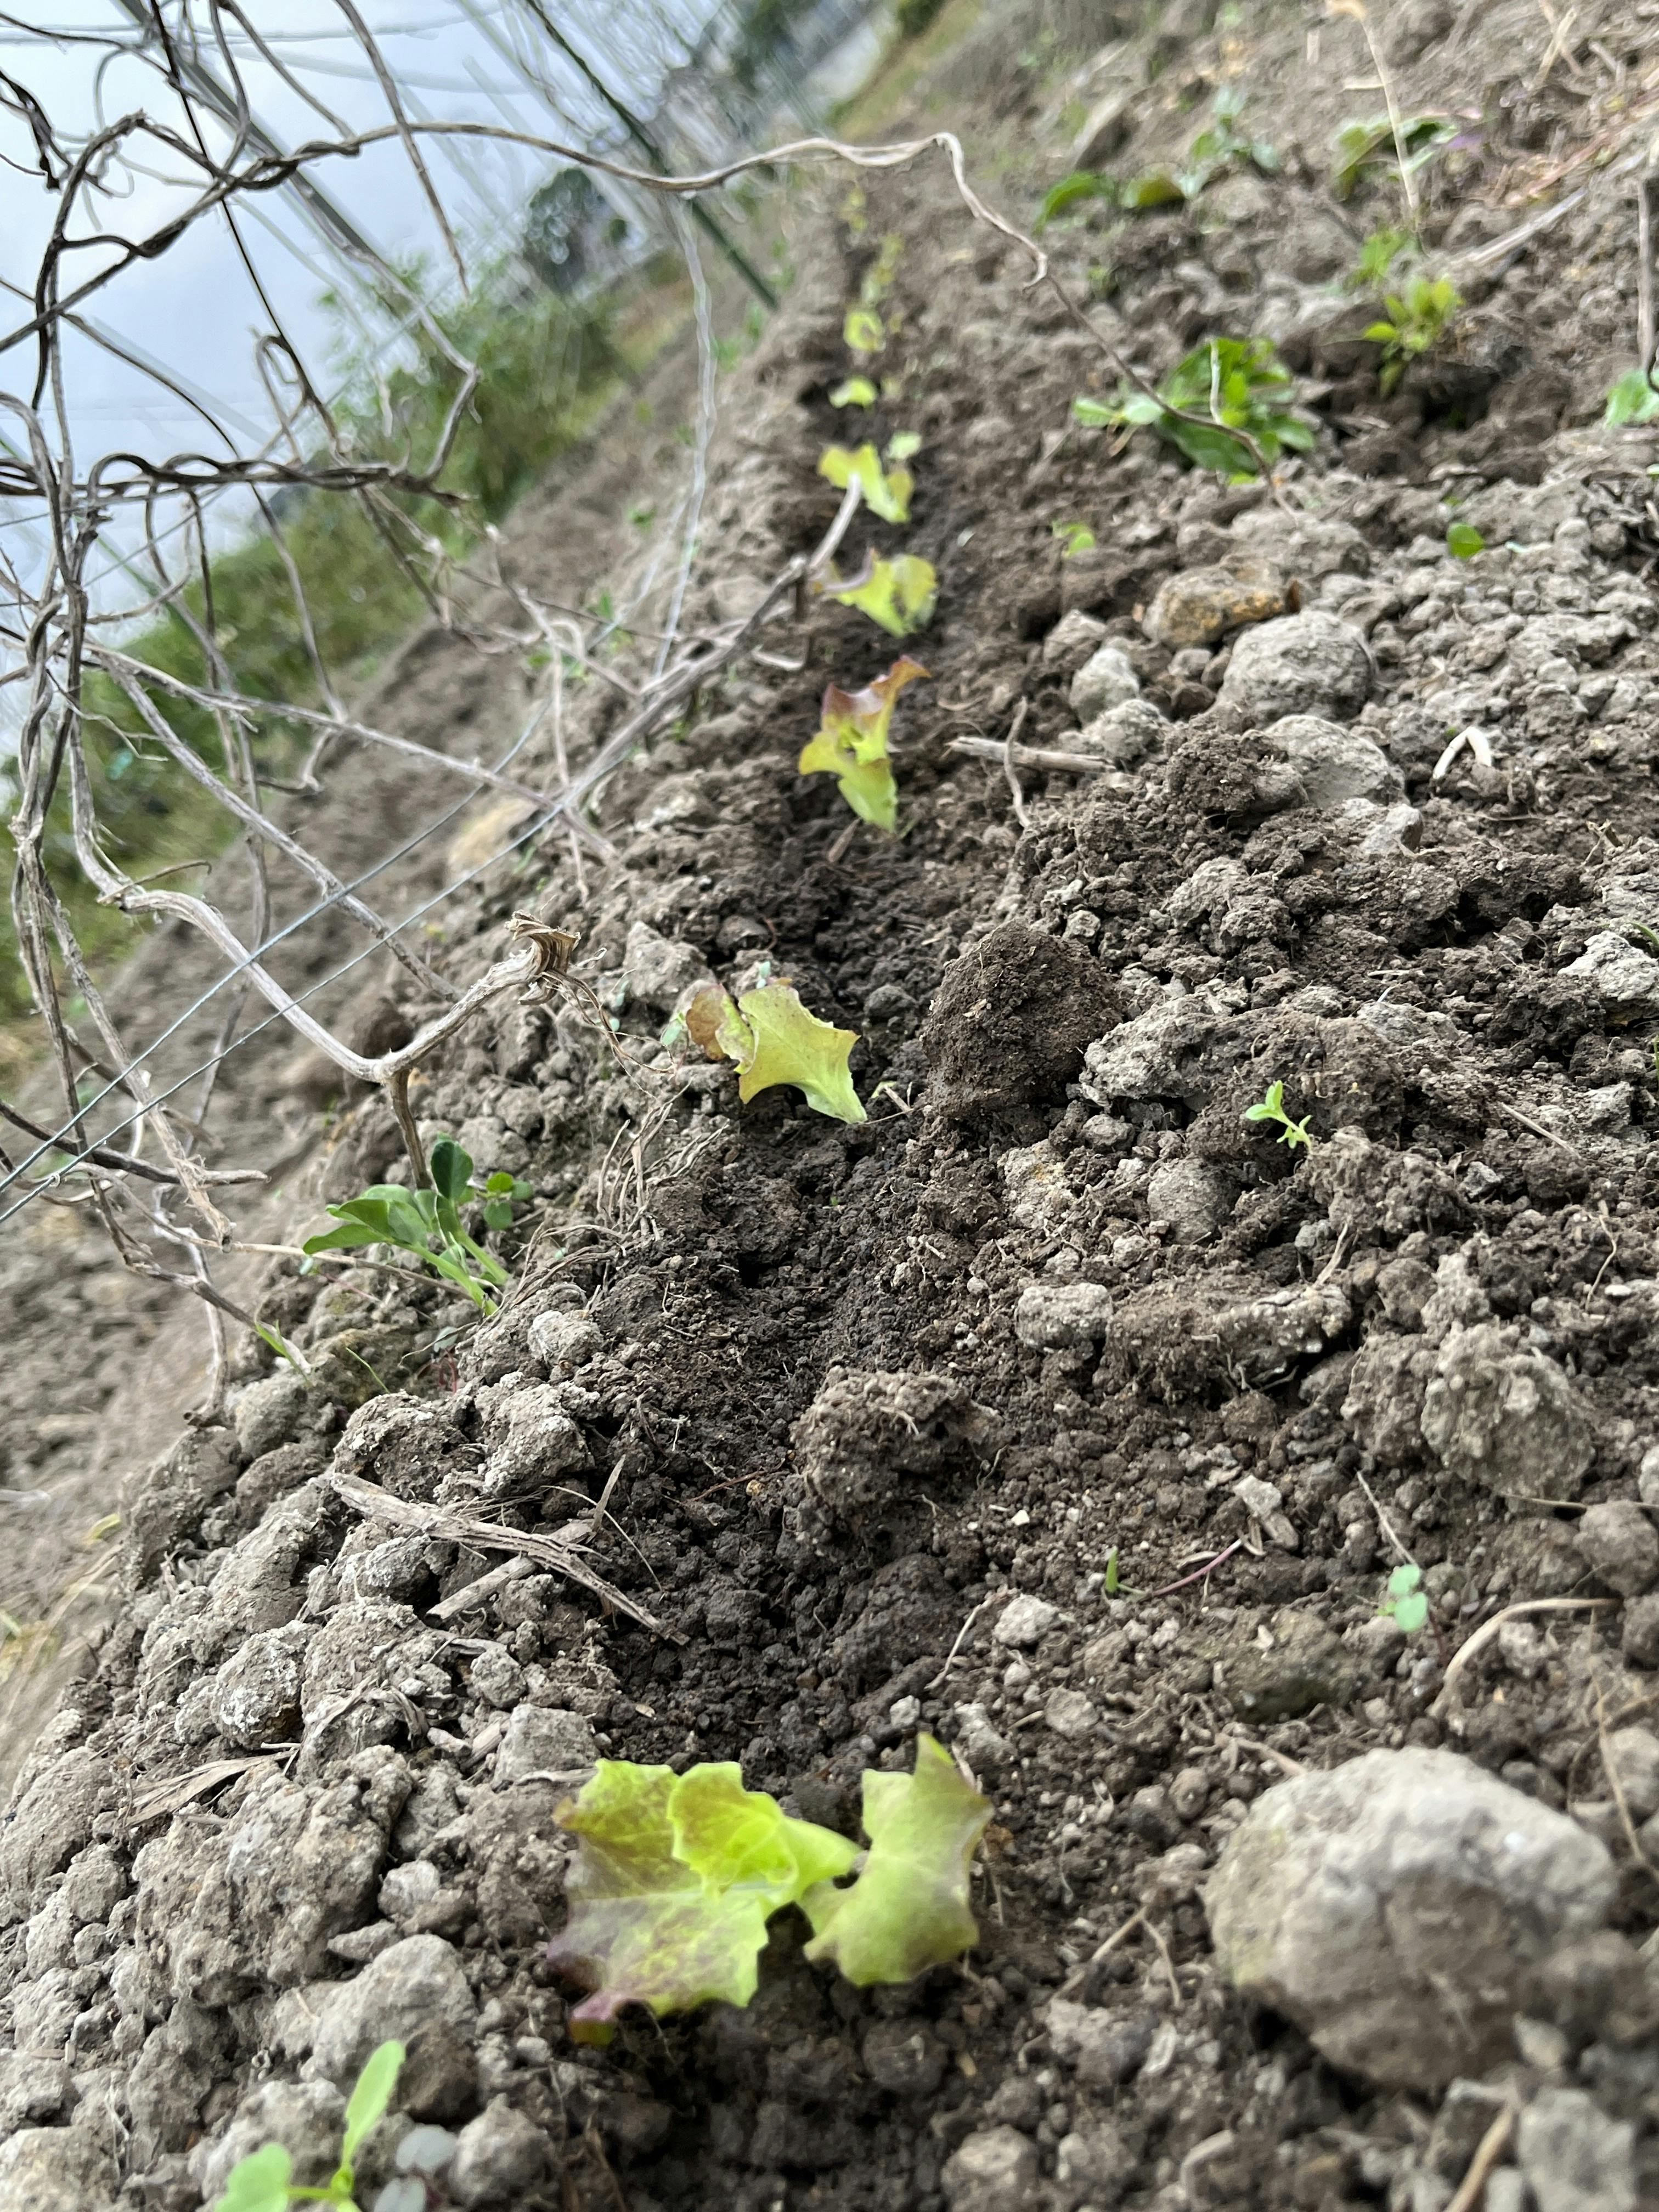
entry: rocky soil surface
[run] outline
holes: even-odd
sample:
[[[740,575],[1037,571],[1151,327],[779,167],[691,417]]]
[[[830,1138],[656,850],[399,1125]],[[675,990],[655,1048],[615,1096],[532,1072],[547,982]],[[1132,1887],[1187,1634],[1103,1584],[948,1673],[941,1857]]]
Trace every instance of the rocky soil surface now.
[[[884,2212],[1202,2212],[1218,2206],[1625,2212],[1659,2202],[1659,1194],[1649,1132],[1659,1113],[1659,848],[1650,817],[1659,726],[1659,436],[1600,426],[1605,387],[1635,349],[1636,222],[1627,162],[1654,98],[1644,11],[1406,2],[1380,25],[1403,102],[1467,125],[1468,144],[1425,204],[1468,304],[1390,394],[1342,273],[1393,198],[1334,198],[1327,149],[1370,64],[1355,27],[1291,8],[1163,9],[1066,82],[1038,35],[1060,15],[988,20],[917,94],[924,121],[975,100],[999,200],[1026,221],[1079,128],[1115,131],[1125,174],[1179,155],[1218,84],[1239,80],[1281,167],[1234,172],[1174,212],[1083,213],[1047,237],[1101,329],[1156,374],[1206,333],[1274,335],[1318,434],[1272,496],[1069,422],[1073,394],[1115,384],[1096,349],[927,168],[829,192],[788,304],[729,391],[699,604],[737,606],[826,527],[845,308],[889,232],[901,235],[879,430],[922,433],[908,532],[860,519],[848,556],[904,544],[939,567],[939,606],[895,726],[902,838],[854,827],[828,781],[795,773],[825,681],[867,682],[891,655],[862,616],[823,599],[606,789],[607,866],[550,844],[452,913],[444,958],[470,979],[517,908],[581,928],[580,962],[641,1066],[620,1070],[574,1007],[502,1004],[414,1093],[420,1121],[533,1185],[506,1310],[482,1328],[413,1272],[327,1285],[274,1262],[258,1309],[318,1369],[312,1387],[246,1344],[227,1414],[188,1427],[125,1501],[121,1607],[27,1762],[0,1837],[0,2205],[8,2212],[195,2212],[244,2152],[277,2139],[320,2181],[358,2065],[386,2034],[410,2045],[397,2118],[370,2146],[366,2203],[420,2122],[429,2206]],[[628,2025],[605,2052],[576,2049],[544,1944],[563,1912],[559,1801],[593,1759],[730,1759],[804,1815],[855,1834],[860,1775],[907,1765],[919,1728],[952,1745],[993,1797],[971,1956],[907,1988],[859,1992],[805,1962],[802,1923],[778,1920],[754,2005]],[[764,958],[847,1028],[869,1121],[847,1127],[657,1043],[685,987]],[[343,1101],[289,1236],[397,1162],[390,1112]],[[653,1627],[526,1555],[559,1534]],[[1079,761],[1066,772],[953,749],[1011,732]],[[1413,1563],[1430,1607],[1411,1635],[1382,1608],[1391,1570]],[[1305,1146],[1243,1115],[1277,1082]],[[1099,542],[1066,560],[1051,526],[1075,519]],[[613,712],[590,686],[580,744]]]

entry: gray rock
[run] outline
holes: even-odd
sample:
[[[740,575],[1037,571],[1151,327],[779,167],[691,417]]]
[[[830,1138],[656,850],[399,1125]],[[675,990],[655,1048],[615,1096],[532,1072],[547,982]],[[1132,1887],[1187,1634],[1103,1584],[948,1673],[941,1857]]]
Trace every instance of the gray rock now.
[[[1065,750],[1099,756],[1120,769],[1132,769],[1163,743],[1170,726],[1149,702],[1137,698],[1106,710],[1065,740]]]
[[[1219,1164],[1195,1158],[1164,1162],[1152,1171],[1146,1189],[1149,1218],[1170,1223],[1178,1243],[1194,1244],[1208,1242],[1231,1219],[1240,1187],[1235,1176]]]
[[[252,1461],[293,1439],[311,1402],[305,1379],[286,1364],[270,1375],[246,1385],[238,1395],[232,1416],[238,1443],[246,1460]]]
[[[1565,975],[1583,977],[1594,986],[1608,1011],[1628,1017],[1648,1015],[1659,1010],[1659,961],[1615,933],[1602,931],[1589,938],[1584,952],[1564,969]]]
[[[1639,1823],[1659,1810],[1659,1738],[1643,1727],[1629,1726],[1608,1732],[1603,1748],[1607,1764],[1612,1770],[1632,1819]]]
[[[381,1884],[377,1900],[380,1911],[393,1922],[406,1923],[422,1907],[437,1897],[442,1886],[439,1869],[429,1860],[417,1858],[391,1870]]]
[[[1293,714],[1273,722],[1259,733],[1261,743],[1288,761],[1297,773],[1311,806],[1337,811],[1356,799],[1383,805],[1401,797],[1404,783],[1400,771],[1378,746],[1361,732],[1308,714]]]
[[[1313,715],[1340,720],[1352,720],[1364,704],[1370,686],[1370,665],[1364,637],[1353,626],[1322,611],[1312,611],[1264,623],[1243,631],[1235,644],[1219,696],[1248,710],[1261,725],[1288,716]]]
[[[1584,2091],[1549,2086],[1539,2090],[1520,2116],[1516,2134],[1516,2160],[1539,2212],[1635,2212],[1638,2202],[1634,2160],[1634,2126],[1610,2118]]]
[[[558,1372],[574,1372],[599,1353],[604,1342],[599,1329],[586,1313],[579,1310],[556,1310],[536,1316],[527,1332],[528,1347],[532,1356],[550,1370]]]
[[[33,1910],[42,1884],[91,1841],[94,1820],[116,1802],[117,1783],[107,1762],[94,1752],[74,1747],[38,1765],[32,1759],[21,1778],[0,1838],[0,1924],[23,1918]]]
[[[1256,1723],[1297,1717],[1322,1705],[1340,1708],[1350,1703],[1359,1687],[1359,1670],[1354,1657],[1331,1629],[1310,1614],[1286,1607],[1273,1616],[1270,1644],[1263,1645],[1251,1631],[1248,1640],[1236,1637],[1226,1646],[1217,1685],[1237,1714]]]
[[[299,1729],[303,1659],[315,1631],[307,1624],[293,1623],[283,1628],[263,1632],[250,1637],[220,1669],[212,1684],[210,1710],[214,1727],[233,1747],[251,1748],[287,1738]]]
[[[1060,1607],[1028,1592],[1016,1595],[1001,1612],[993,1630],[994,1640],[1006,1646],[1026,1648],[1035,1646],[1061,1618]]]
[[[1617,1874],[1606,1847],[1573,1822],[1450,1752],[1415,1748],[1373,1752],[1328,1772],[1310,1773],[1267,1790],[1227,1844],[1205,1896],[1218,1960],[1235,1987],[1295,2020],[1331,2063],[1385,2085],[1427,2089],[1499,2063],[1511,2051],[1510,2024],[1531,1966],[1561,1937],[1601,1926],[1616,1894]]]
[[[1044,2016],[1048,2035],[1057,2056],[1072,2066],[1079,2080],[1087,2087],[1107,2089],[1133,2079],[1151,2048],[1158,2023],[1157,2014],[1119,2013],[1056,1998],[1050,2000]]]
[[[492,1707],[506,1711],[524,1699],[526,1684],[525,1670],[500,1644],[491,1644],[473,1656],[469,1671],[469,1684],[475,1694]]]
[[[581,1430],[565,1409],[555,1385],[537,1384],[516,1392],[493,1407],[486,1426],[489,1452],[483,1487],[487,1497],[504,1493],[527,1484],[546,1485],[586,1464],[588,1456]]]
[[[548,2140],[541,2130],[500,2096],[461,2130],[445,2182],[449,2196],[467,2209],[518,2203],[540,2183],[548,2162]]]
[[[927,2095],[935,2090],[943,2078],[947,2056],[945,2047],[927,2026],[909,2018],[877,2021],[866,2033],[861,2049],[865,2068],[878,2087],[900,2096]]]
[[[1050,1693],[1044,1708],[1044,1723],[1051,1731],[1070,1740],[1084,1737],[1092,1730],[1098,1717],[1096,1706],[1085,1692],[1071,1688],[1058,1687]]]
[[[74,2106],[77,2094],[69,2067],[61,2059],[21,2051],[0,2053],[0,2133],[9,2134],[22,2128],[58,2120]]]
[[[1105,640],[1106,628],[1104,622],[1076,608],[1066,613],[1043,640],[1042,659],[1047,667],[1068,665],[1079,668]]]
[[[1608,1586],[1627,1598],[1650,1592],[1659,1580],[1659,1536],[1649,1511],[1633,1501],[1609,1501],[1592,1505],[1581,1517],[1574,1533],[1577,1545],[1595,1571]]]
[[[976,1774],[996,1771],[1013,1759],[1015,1748],[1012,1740],[997,1730],[983,1703],[968,1703],[954,1708],[955,1730],[954,1743]]]
[[[404,2042],[410,2052],[398,2089],[399,2103],[416,2117],[447,2120],[461,2116],[476,2079],[470,2046],[477,2033],[477,2007],[458,1953],[449,1942],[428,1932],[397,1942],[327,1998],[316,2033],[313,2057],[313,2073],[349,2093],[367,2057],[380,2042],[392,2038]]]
[[[467,1118],[455,1132],[456,1141],[472,1159],[476,1176],[481,1178],[500,1171],[520,1176],[531,1164],[527,1143],[498,1115],[486,1113]]]
[[[999,2126],[969,2135],[944,2166],[940,2179],[951,2212],[1029,2212],[1039,2200],[1038,2161],[1036,2146],[1012,2126]]]
[[[1088,1282],[1062,1284],[1035,1283],[1023,1291],[1015,1307],[1015,1332],[1021,1342],[1034,1348],[1064,1349],[1085,1348],[1103,1337],[1111,1318],[1112,1303],[1109,1292],[1103,1286]]]
[[[641,921],[629,927],[623,963],[623,976],[630,997],[649,1006],[667,1010],[688,987],[708,974],[708,963],[695,946],[664,938]]]
[[[1126,2136],[1109,2122],[1096,2120],[1068,2132],[1055,2148],[1055,2179],[1068,2202],[1084,2202],[1102,2206],[1115,2202],[1129,2184],[1138,2161]]]
[[[1568,1499],[1576,1496],[1594,1457],[1594,1434],[1589,1416],[1561,1368],[1534,1347],[1520,1346],[1516,1332],[1491,1322],[1471,1328],[1453,1328],[1441,1348],[1434,1376],[1426,1384],[1420,1418],[1421,1435],[1452,1473],[1493,1490]]]
[[[1069,694],[1071,705],[1081,722],[1087,724],[1110,710],[1138,699],[1140,685],[1129,659],[1121,646],[1108,642],[1100,646],[1073,678]]]
[[[112,2212],[120,2181],[113,2154],[82,2131],[73,2129],[25,2129],[0,2144],[0,2212]]]
[[[1650,1668],[1659,1668],[1659,1594],[1652,1593],[1632,1600],[1624,1607],[1621,1626],[1621,1649],[1625,1656],[1638,1665]]]
[[[1363,576],[1370,566],[1370,547],[1360,532],[1350,523],[1309,515],[1287,515],[1274,505],[1265,504],[1237,516],[1231,526],[1232,537],[1255,555],[1270,562],[1284,574],[1310,585],[1340,571]]]
[[[497,1789],[547,1774],[566,1781],[593,1765],[599,1755],[592,1720],[574,1711],[521,1703],[513,1710],[496,1755],[493,1779]]]
[[[206,2204],[215,2203],[235,2163],[271,2142],[287,2148],[293,2163],[293,2181],[301,2187],[325,2185],[338,2162],[345,2100],[340,2090],[328,2081],[277,2081],[267,2082],[246,2095],[224,2134],[198,2145],[190,2160],[190,2170]]]

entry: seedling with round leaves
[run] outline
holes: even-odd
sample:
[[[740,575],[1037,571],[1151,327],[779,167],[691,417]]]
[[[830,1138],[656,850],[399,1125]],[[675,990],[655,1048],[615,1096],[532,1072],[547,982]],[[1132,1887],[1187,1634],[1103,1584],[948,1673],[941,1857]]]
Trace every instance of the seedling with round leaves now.
[[[270,2143],[240,2160],[232,2170],[213,2212],[288,2212],[292,2205],[312,2203],[356,2209],[356,2163],[362,2147],[388,2112],[406,2054],[404,2044],[392,2039],[378,2045],[365,2063],[347,2103],[339,2165],[327,2184],[319,2188],[293,2184],[291,2155],[283,2145]]]
[[[896,791],[889,754],[889,729],[894,706],[901,691],[914,680],[928,678],[929,671],[906,654],[870,684],[854,693],[830,684],[823,696],[820,729],[799,756],[798,765],[800,774],[834,773],[842,797],[856,816],[890,834],[896,831]]]
[[[1249,1122],[1276,1124],[1280,1131],[1279,1141],[1293,1150],[1299,1146],[1311,1149],[1314,1141],[1309,1133],[1307,1116],[1300,1121],[1293,1121],[1283,1107],[1284,1083],[1276,1079],[1269,1087],[1263,1099],[1245,1109],[1241,1117]]]
[[[465,1232],[458,1209],[463,1203],[478,1202],[487,1227],[496,1231],[510,1225],[514,1206],[532,1196],[530,1184],[505,1172],[492,1173],[481,1186],[474,1185],[472,1158],[451,1137],[438,1138],[430,1153],[431,1188],[415,1190],[398,1185],[374,1186],[356,1199],[327,1207],[339,1227],[308,1239],[302,1249],[307,1255],[386,1244],[411,1253],[433,1271],[460,1288],[487,1316],[496,1310],[491,1292],[510,1280],[506,1267]]]
[[[1195,465],[1237,478],[1259,474],[1261,462],[1273,467],[1284,449],[1307,451],[1314,444],[1314,431],[1288,406],[1292,380],[1267,339],[1220,337],[1208,340],[1186,356],[1154,392],[1123,386],[1115,402],[1105,402],[1084,395],[1073,401],[1073,417],[1086,427],[1149,428]]]
[[[1402,1563],[1391,1572],[1377,1613],[1392,1618],[1406,1636],[1416,1635],[1426,1625],[1429,1613],[1429,1597],[1422,1587],[1423,1570],[1413,1563]]]

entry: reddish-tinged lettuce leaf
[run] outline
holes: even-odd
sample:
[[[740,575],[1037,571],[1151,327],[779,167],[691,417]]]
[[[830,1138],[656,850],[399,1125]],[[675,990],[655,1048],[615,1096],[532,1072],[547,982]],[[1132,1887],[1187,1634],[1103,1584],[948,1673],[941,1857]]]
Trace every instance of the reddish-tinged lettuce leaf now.
[[[896,793],[888,753],[888,731],[897,695],[912,681],[928,677],[928,672],[908,655],[901,658],[880,678],[855,693],[831,684],[824,692],[820,730],[800,754],[798,764],[800,774],[834,773],[843,798],[856,815],[891,835],[896,828]]]
[[[915,1771],[909,1776],[869,1770],[863,1778],[863,1823],[872,1842],[867,1859],[856,1881],[846,1890],[823,1884],[802,1900],[815,1934],[805,1949],[808,1959],[831,1960],[856,1985],[903,1982],[959,1957],[979,1940],[977,1924],[969,1905],[969,1867],[992,1812],[989,1801],[963,1781],[949,1754],[929,1735],[917,1737]]]

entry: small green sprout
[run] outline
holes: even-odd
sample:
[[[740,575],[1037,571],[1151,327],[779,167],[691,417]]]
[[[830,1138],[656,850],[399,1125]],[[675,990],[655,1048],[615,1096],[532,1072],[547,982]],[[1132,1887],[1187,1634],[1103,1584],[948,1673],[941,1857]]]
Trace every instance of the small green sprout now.
[[[799,757],[800,774],[833,773],[837,776],[839,790],[854,813],[890,835],[896,832],[896,793],[888,749],[888,732],[894,705],[900,692],[912,681],[930,677],[928,670],[906,654],[872,684],[851,694],[831,684],[823,695],[820,729]]]
[[[1103,200],[1113,204],[1118,198],[1118,187],[1111,179],[1091,171],[1073,172],[1048,189],[1041,204],[1034,228],[1040,232],[1065,212],[1085,202]]]
[[[1607,392],[1604,421],[1608,427],[1626,427],[1644,424],[1659,416],[1659,395],[1647,374],[1635,367],[1619,378]]]
[[[1138,212],[1196,200],[1215,179],[1239,162],[1247,162],[1264,174],[1274,173],[1280,164],[1277,149],[1268,141],[1246,139],[1234,127],[1243,108],[1243,92],[1237,86],[1226,86],[1218,92],[1212,104],[1212,121],[1193,139],[1188,151],[1186,166],[1179,170],[1158,170],[1133,179],[1119,188],[1118,197],[1123,208]]]
[[[933,565],[916,556],[901,554],[890,559],[872,559],[860,576],[843,581],[834,574],[820,587],[826,596],[860,610],[890,634],[901,638],[927,625],[934,611],[938,579]]]
[[[1462,303],[1462,296],[1449,278],[1413,276],[1401,292],[1385,298],[1386,316],[1368,326],[1364,337],[1382,343],[1384,356],[1378,380],[1385,395],[1395,390],[1410,362],[1429,351],[1437,343]]]
[[[1051,534],[1060,544],[1062,559],[1067,560],[1079,554],[1096,549],[1097,543],[1097,536],[1085,522],[1074,520],[1055,520],[1050,524]]]
[[[315,2203],[356,2209],[355,2163],[363,2143],[388,2112],[406,2054],[403,2043],[387,2040],[372,2051],[357,2078],[346,2109],[340,2163],[325,2187],[295,2186],[290,2154],[284,2146],[272,2142],[239,2161],[232,2170],[213,2212],[286,2212],[292,2204]]]
[[[859,1036],[821,1021],[806,1009],[787,978],[769,978],[736,1000],[718,983],[705,984],[669,1024],[663,1041],[672,1044],[685,1035],[712,1060],[729,1060],[739,1069],[738,1098],[745,1103],[766,1089],[784,1085],[799,1089],[814,1111],[850,1124],[865,1121],[867,1114],[853,1085],[848,1060]]]
[[[854,480],[860,484],[864,503],[881,519],[896,524],[908,521],[914,479],[909,471],[898,465],[885,472],[874,443],[866,443],[854,451],[836,444],[826,448],[819,461],[817,472],[843,492]]]
[[[921,449],[923,441],[920,434],[913,431],[900,431],[895,433],[887,444],[884,457],[889,463],[902,464],[915,457]]]
[[[1424,113],[1401,118],[1397,139],[1393,120],[1385,113],[1362,120],[1351,120],[1340,127],[1335,138],[1336,161],[1334,181],[1339,198],[1347,200],[1373,168],[1381,166],[1398,166],[1397,146],[1405,149],[1403,181],[1440,154],[1457,135],[1457,125],[1448,116]]]
[[[837,1887],[860,1856],[859,1847],[835,1832],[786,1815],[770,1796],[744,1788],[738,1765],[698,1765],[677,1776],[671,1768],[600,1759],[592,1779],[556,1817],[580,1843],[566,1881],[571,1917],[548,1950],[550,1962],[592,1992],[570,2013],[571,2034],[579,2043],[608,2043],[624,2006],[641,2003],[659,2017],[717,2000],[745,2006],[754,1996],[769,1919],[797,1903],[815,1930],[806,1957],[833,1960],[855,1985],[902,1983],[959,1957],[979,1940],[968,1895],[972,1856],[991,1814],[990,1802],[962,1778],[948,1753],[927,1734],[918,1736],[915,1773],[866,1772],[863,1820],[872,1844],[852,1887]]]
[[[873,356],[885,344],[886,331],[882,318],[872,308],[856,304],[847,311],[843,328],[844,340],[850,350],[862,356]]]
[[[878,396],[876,386],[867,377],[859,375],[845,380],[829,393],[830,404],[838,409],[851,406],[867,409],[875,405]]]
[[[1279,1140],[1293,1150],[1299,1146],[1311,1150],[1313,1140],[1309,1133],[1307,1116],[1300,1122],[1291,1121],[1283,1106],[1284,1083],[1276,1079],[1269,1087],[1263,1099],[1244,1109],[1242,1118],[1252,1123],[1272,1123],[1279,1126],[1281,1132]]]
[[[441,1136],[432,1148],[430,1164],[433,1188],[416,1191],[397,1185],[374,1186],[358,1198],[326,1208],[341,1225],[334,1231],[308,1239],[302,1249],[309,1255],[386,1243],[410,1252],[437,1273],[460,1287],[486,1316],[496,1310],[490,1291],[510,1279],[502,1264],[465,1234],[457,1208],[465,1202],[480,1202],[486,1226],[495,1231],[510,1225],[514,1206],[532,1196],[530,1184],[503,1171],[490,1175],[482,1187],[472,1184],[472,1158],[452,1139]]]
[[[1461,560],[1472,559],[1485,549],[1486,541],[1480,532],[1470,524],[1457,521],[1449,526],[1446,534],[1447,550],[1451,556]]]
[[[1377,1607],[1378,1614],[1391,1616],[1405,1636],[1419,1633],[1428,1620],[1429,1597],[1422,1589],[1422,1570],[1414,1564],[1402,1564],[1395,1569],[1389,1578],[1384,1596]]]
[[[1411,230],[1386,223],[1372,230],[1364,240],[1357,265],[1346,281],[1352,290],[1373,290],[1385,283],[1397,260],[1414,248],[1417,241]]]
[[[1236,477],[1256,475],[1258,465],[1249,447],[1231,433],[1243,430],[1271,467],[1285,447],[1305,451],[1314,444],[1314,432],[1287,404],[1291,380],[1268,340],[1223,337],[1207,341],[1188,355],[1159,386],[1157,398],[1124,386],[1114,404],[1082,396],[1073,401],[1074,419],[1089,427],[1150,428],[1194,464]]]

